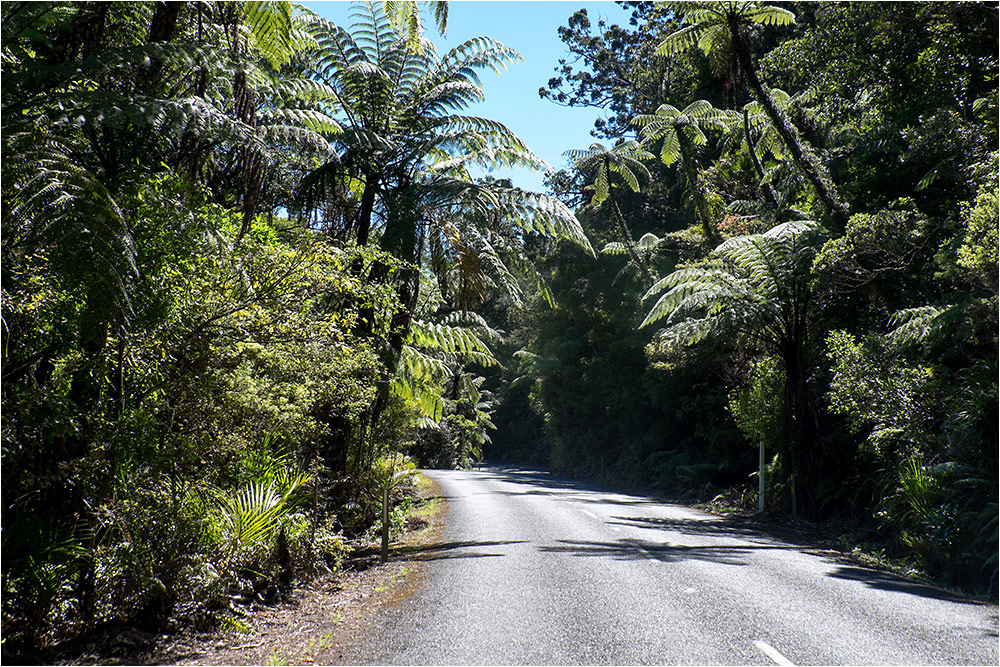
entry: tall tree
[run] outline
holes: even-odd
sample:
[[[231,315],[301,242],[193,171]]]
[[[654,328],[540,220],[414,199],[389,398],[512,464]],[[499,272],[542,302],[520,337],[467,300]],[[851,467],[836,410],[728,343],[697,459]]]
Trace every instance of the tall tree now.
[[[641,127],[644,143],[652,144],[661,141],[660,158],[665,165],[669,166],[679,161],[687,180],[691,197],[706,240],[714,246],[720,239],[716,229],[695,161],[694,147],[704,145],[708,142],[704,130],[726,131],[726,115],[704,100],[697,100],[681,111],[669,104],[662,104],[654,114],[639,114],[632,122]]]
[[[594,173],[594,193],[592,201],[597,204],[610,200],[620,242],[624,244],[634,263],[649,280],[653,280],[648,261],[644,260],[637,247],[616,199],[614,193],[616,185],[613,181],[613,175],[617,175],[633,192],[638,192],[640,188],[637,173],[649,179],[649,171],[642,162],[652,158],[652,154],[645,150],[638,142],[630,141],[621,143],[610,149],[595,141],[587,150],[572,149],[563,153],[574,161],[574,168],[585,173]]]
[[[757,2],[712,2],[672,3],[676,13],[681,16],[686,25],[663,40],[657,52],[665,55],[696,46],[708,55],[718,70],[732,70],[734,61],[745,84],[751,89],[829,214],[836,228],[842,231],[847,220],[848,211],[826,169],[812,148],[803,139],[787,114],[776,101],[770,90],[760,79],[754,62],[751,41],[751,27],[755,25],[787,25],[795,22],[795,15],[786,9]]]
[[[713,250],[711,264],[678,269],[652,286],[644,298],[661,295],[650,309],[640,326],[647,326],[665,319],[667,326],[657,334],[658,340],[668,346],[687,346],[713,336],[733,334],[782,360],[785,377],[784,418],[779,442],[793,473],[802,473],[802,488],[809,489],[813,440],[808,405],[807,382],[810,372],[809,359],[811,308],[810,268],[823,236],[822,229],[814,222],[799,221],[781,224],[762,234],[732,237]]]
[[[418,269],[429,254],[427,244],[450,244],[470,253],[486,235],[484,225],[500,216],[523,232],[535,232],[569,240],[594,253],[571,210],[551,196],[523,191],[500,181],[474,181],[469,168],[521,166],[540,170],[547,167],[507,126],[493,120],[464,114],[462,110],[484,98],[477,70],[488,67],[498,74],[520,58],[517,52],[488,37],[472,38],[441,56],[429,42],[419,50],[398,33],[382,5],[367,2],[354,8],[355,24],[350,31],[317,18],[311,27],[316,43],[309,66],[311,76],[328,92],[330,114],[336,117],[341,128],[329,137],[336,154],[303,177],[297,208],[301,214],[316,219],[340,237],[352,238],[360,245],[376,243],[407,264],[393,278],[401,306],[388,337],[385,362],[394,372],[409,332],[420,291]],[[374,266],[367,279],[380,282],[389,278],[384,266]],[[497,261],[466,264],[478,270],[500,269]],[[492,261],[500,256],[483,249]]]

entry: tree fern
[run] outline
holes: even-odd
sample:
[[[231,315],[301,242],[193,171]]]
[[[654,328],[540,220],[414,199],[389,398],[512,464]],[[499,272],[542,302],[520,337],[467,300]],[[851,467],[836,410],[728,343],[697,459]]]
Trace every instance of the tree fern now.
[[[50,123],[26,123],[8,124],[4,129],[4,151],[8,158],[3,173],[4,204],[2,215],[3,238],[8,251],[28,253],[43,245],[54,244],[67,256],[80,253],[89,254],[94,267],[103,274],[124,308],[128,305],[130,280],[137,276],[136,255],[132,234],[122,210],[113,195],[98,176],[77,162],[73,145],[52,132]]]
[[[666,318],[668,323],[682,317],[688,320],[698,314],[698,319],[709,320],[724,313],[732,315],[739,331],[751,337],[776,343],[785,334],[781,333],[784,328],[794,325],[800,314],[794,311],[803,297],[796,292],[804,288],[804,276],[808,275],[809,263],[822,232],[816,223],[800,221],[776,226],[764,234],[731,238],[718,246],[712,254],[717,264],[679,269],[654,284],[643,297],[644,301],[658,294],[662,294],[647,313],[640,326],[644,327]]]
[[[500,72],[520,55],[491,38],[473,38],[440,55],[432,49],[412,50],[391,26],[415,8],[398,3],[383,7],[374,2],[355,7],[355,23],[349,32],[317,19],[314,30],[316,63],[313,68],[317,81],[324,83],[337,101],[342,132],[333,138],[344,177],[357,178],[366,184],[378,182],[384,199],[404,194],[397,179],[404,179],[409,197],[422,205],[417,214],[429,224],[448,219],[453,211],[470,208],[484,212],[499,206],[523,230],[564,237],[590,249],[573,213],[554,198],[495,186],[479,186],[473,183],[468,168],[474,165],[489,168],[518,165],[538,169],[548,168],[516,135],[500,122],[459,113],[484,97],[476,70],[485,67]],[[389,228],[396,223],[388,217],[390,203],[361,198],[357,216],[362,239],[373,225]],[[302,201],[315,201],[314,197],[304,196]]]
[[[293,34],[292,3],[284,0],[249,0],[238,4],[248,25],[254,47],[259,50],[265,60],[276,70],[289,62],[296,49],[295,38]]]
[[[795,22],[794,14],[783,8],[752,2],[693,2],[673,4],[673,8],[683,21],[682,27],[664,39],[657,50],[659,54],[666,55],[696,46],[708,56],[717,74],[731,77],[738,71],[779,134],[788,150],[819,198],[840,227],[846,224],[848,211],[826,169],[812,148],[804,141],[784,110],[780,107],[770,89],[760,81],[751,50],[750,31],[754,25],[789,25]]]
[[[889,320],[889,338],[896,343],[903,345],[925,342],[931,339],[942,337],[946,327],[954,322],[955,315],[960,314],[960,309],[954,305],[940,306],[928,305],[901,310],[893,313]]]
[[[704,100],[697,100],[681,111],[668,104],[660,105],[654,114],[641,114],[631,121],[640,127],[644,146],[660,144],[660,158],[662,163],[668,166],[680,162],[687,179],[691,198],[695,205],[695,212],[700,221],[707,241],[717,243],[719,239],[712,213],[694,162],[694,147],[706,144],[708,140],[703,131],[710,130],[721,132],[727,131],[730,114],[714,108],[710,103]]]

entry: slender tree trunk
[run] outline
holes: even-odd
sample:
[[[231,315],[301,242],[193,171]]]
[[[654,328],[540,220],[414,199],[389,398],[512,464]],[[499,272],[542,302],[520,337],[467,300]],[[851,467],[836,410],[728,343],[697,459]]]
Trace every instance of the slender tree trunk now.
[[[801,332],[793,334],[783,356],[786,370],[786,386],[785,390],[786,414],[788,421],[787,433],[792,473],[795,475],[797,496],[802,513],[808,516],[812,514],[815,508],[813,486],[815,479],[815,450],[808,406],[808,362],[805,335]]]
[[[411,265],[400,269],[396,288],[399,301],[399,306],[392,316],[382,360],[389,372],[390,377],[396,374],[404,345],[412,325],[413,315],[419,296],[419,271]],[[415,204],[403,197],[401,203],[391,208],[390,221],[382,238],[382,248],[402,259],[411,261],[415,266],[419,259],[419,253],[415,209]],[[380,384],[372,412],[372,425],[376,422],[387,406],[389,395],[389,380]],[[368,282],[377,282],[385,279],[388,274],[388,267],[378,261],[369,273]],[[368,318],[374,318],[374,312],[367,308]]]
[[[697,170],[694,164],[692,150],[687,138],[679,127],[677,133],[682,155],[683,167],[694,197],[698,216],[707,242],[715,247],[721,240],[715,227],[712,223],[711,216],[706,199],[701,191]]]
[[[650,282],[653,282],[655,279],[647,263],[643,260],[637,248],[615,198],[614,199],[613,194],[610,198],[614,213],[614,217],[619,235],[633,261],[639,269]]]
[[[125,326],[119,321],[117,336],[118,336],[117,345],[116,363],[114,379],[114,415],[116,419],[120,419],[124,415],[125,407],[124,374],[124,368],[126,344],[125,337]]]
[[[615,215],[613,216],[618,232],[620,238],[632,260],[649,281],[653,281],[654,279],[648,265],[643,260],[635,244],[635,242],[614,196],[614,190],[611,186],[610,178],[611,172],[610,159],[606,157],[603,160],[603,168],[608,175],[609,197]]]
[[[812,150],[801,138],[797,130],[786,114],[777,104],[767,88],[760,80],[753,65],[751,53],[745,35],[734,17],[729,26],[733,37],[733,41],[744,79],[753,92],[777,130],[782,139],[829,213],[839,232],[845,228],[849,211],[841,199],[826,169]]]
[[[387,481],[383,487],[382,500],[382,516],[381,539],[381,562],[387,562],[389,553],[389,538],[390,528],[389,524],[390,486],[390,481]]]
[[[374,207],[379,187],[379,175],[369,175],[366,179],[365,185],[361,199],[356,227],[357,231],[357,245],[363,246],[368,244]]]
[[[765,182],[765,172],[759,159],[752,139],[749,122],[749,116],[748,111],[744,108],[743,115],[745,136],[749,152],[756,170],[760,179],[760,187],[768,201],[777,209],[779,205],[776,195],[770,183]]]

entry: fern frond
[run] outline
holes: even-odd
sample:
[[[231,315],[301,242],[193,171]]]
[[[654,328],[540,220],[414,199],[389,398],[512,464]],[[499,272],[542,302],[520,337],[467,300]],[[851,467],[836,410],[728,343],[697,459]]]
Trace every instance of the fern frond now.
[[[401,355],[401,361],[404,371],[403,375],[413,378],[422,382],[436,382],[447,375],[449,371],[447,364],[442,360],[421,351],[410,345],[404,345]]]
[[[392,392],[409,402],[416,404],[424,415],[433,422],[439,422],[443,415],[444,403],[437,385],[416,381],[413,376],[398,372],[391,385]]]
[[[656,54],[660,56],[668,56],[678,54],[691,47],[697,45],[704,31],[704,27],[697,25],[689,25],[669,35],[661,41],[656,50]]]
[[[293,37],[292,4],[286,0],[248,0],[238,5],[242,11],[245,19],[248,23],[253,40],[253,45],[276,71],[290,61],[295,49]]]
[[[749,20],[755,23],[777,26],[794,24],[796,19],[795,14],[788,10],[775,6],[763,6],[750,13]]]
[[[933,336],[940,335],[943,328],[948,322],[950,316],[955,310],[955,305],[941,306],[926,305],[902,310],[893,313],[889,320],[890,331],[888,335],[893,342],[902,345],[922,342]]]
[[[471,329],[464,327],[456,327],[428,322],[423,320],[414,320],[408,341],[412,345],[449,352],[460,352],[466,354],[481,353],[492,357],[492,353],[489,348]]]
[[[658,245],[661,241],[661,238],[651,233],[645,233],[639,240],[637,244],[640,249],[651,252],[655,250]]]

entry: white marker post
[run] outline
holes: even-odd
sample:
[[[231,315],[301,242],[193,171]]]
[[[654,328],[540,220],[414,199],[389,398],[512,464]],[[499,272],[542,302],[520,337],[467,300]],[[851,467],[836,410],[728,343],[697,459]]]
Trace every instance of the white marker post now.
[[[763,515],[765,503],[765,448],[764,437],[761,435],[759,443],[759,468],[758,491],[758,512]]]

